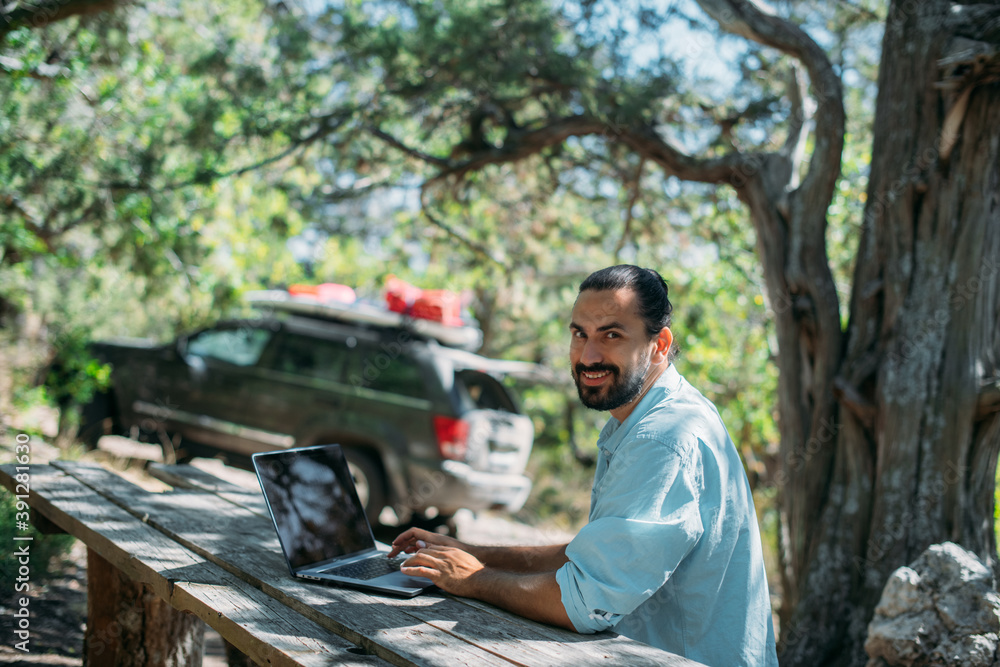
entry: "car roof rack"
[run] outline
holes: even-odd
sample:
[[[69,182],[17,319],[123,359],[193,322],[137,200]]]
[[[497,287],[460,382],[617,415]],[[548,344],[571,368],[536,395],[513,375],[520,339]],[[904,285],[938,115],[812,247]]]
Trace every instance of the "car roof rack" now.
[[[294,295],[284,290],[262,290],[245,293],[244,298],[249,304],[257,308],[287,312],[309,317],[395,329],[405,329],[426,338],[433,339],[446,346],[473,352],[482,347],[483,333],[478,327],[466,325],[460,326],[447,325],[431,320],[414,317],[361,301],[350,303],[334,300],[324,300],[308,295]]]

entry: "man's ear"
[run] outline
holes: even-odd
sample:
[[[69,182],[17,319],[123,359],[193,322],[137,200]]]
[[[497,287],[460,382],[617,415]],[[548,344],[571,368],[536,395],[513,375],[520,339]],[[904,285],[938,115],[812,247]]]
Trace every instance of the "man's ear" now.
[[[672,331],[667,327],[662,328],[654,341],[655,345],[653,354],[654,358],[654,363],[658,364],[662,363],[668,359],[669,352],[672,346],[673,338]]]

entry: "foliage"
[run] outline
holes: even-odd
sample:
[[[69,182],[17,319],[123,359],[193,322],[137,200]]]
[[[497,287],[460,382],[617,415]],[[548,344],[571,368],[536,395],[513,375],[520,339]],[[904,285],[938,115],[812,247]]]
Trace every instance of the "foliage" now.
[[[110,366],[99,362],[87,352],[86,346],[89,341],[89,332],[81,329],[61,336],[54,344],[57,354],[51,364],[45,379],[45,385],[51,398],[60,404],[72,401],[82,404],[90,400],[94,394],[108,388],[110,380]]]
[[[5,489],[0,489],[0,538],[6,545],[30,545],[30,561],[31,571],[28,585],[33,588],[58,575],[60,568],[60,559],[69,552],[75,540],[72,536],[65,534],[43,534],[33,525],[26,531],[19,529],[16,520],[17,498]],[[18,595],[14,592],[17,582],[19,564],[16,558],[8,556],[0,560],[0,588],[4,595]],[[15,536],[31,538],[30,541],[14,541]]]

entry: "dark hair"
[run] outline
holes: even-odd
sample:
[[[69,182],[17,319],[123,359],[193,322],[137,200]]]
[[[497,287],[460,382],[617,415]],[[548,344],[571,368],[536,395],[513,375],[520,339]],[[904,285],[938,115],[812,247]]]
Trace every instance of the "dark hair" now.
[[[579,291],[594,290],[617,290],[627,288],[634,290],[638,298],[640,315],[650,337],[656,336],[662,328],[670,326],[672,309],[668,296],[668,286],[659,273],[651,269],[646,269],[631,265],[618,265],[595,271],[581,283]]]

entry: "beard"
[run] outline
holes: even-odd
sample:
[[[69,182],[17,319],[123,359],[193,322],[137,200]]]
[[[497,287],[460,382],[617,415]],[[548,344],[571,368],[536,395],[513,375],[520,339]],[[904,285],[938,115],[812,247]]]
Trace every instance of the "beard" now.
[[[595,364],[588,366],[578,363],[574,368],[573,376],[578,392],[579,398],[585,407],[600,411],[614,410],[635,400],[641,392],[650,366],[650,355],[645,355],[637,364],[623,368],[609,364]],[[599,372],[606,371],[611,372],[612,380],[608,386],[590,387],[581,383],[581,375],[585,372]]]

